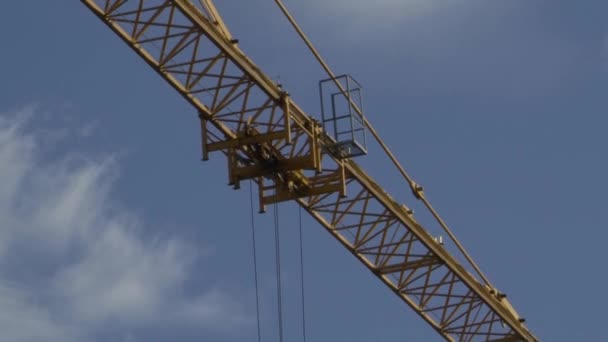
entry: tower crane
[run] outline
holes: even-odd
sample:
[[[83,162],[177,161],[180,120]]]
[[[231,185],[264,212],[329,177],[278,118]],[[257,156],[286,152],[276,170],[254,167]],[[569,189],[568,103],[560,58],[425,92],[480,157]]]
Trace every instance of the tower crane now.
[[[348,76],[332,77],[321,85],[322,98],[329,107],[321,122],[304,112],[278,84],[270,79],[239,47],[211,0],[199,0],[197,4],[189,0],[80,0],[196,110],[200,122],[202,159],[207,161],[211,153],[220,152],[227,157],[229,184],[238,189],[242,181],[251,180],[257,185],[260,210],[264,211],[267,205],[289,201],[297,203],[362,264],[447,341],[538,341],[504,295],[493,286],[481,274],[482,281],[472,274],[479,270],[465,252],[471,265],[462,263],[422,226],[409,208],[395,200],[354,161],[354,156],[365,153],[365,142],[356,136],[370,126],[355,103],[359,85]],[[426,201],[422,188],[410,181],[414,197]],[[337,116],[336,106],[342,105],[346,114]],[[347,122],[346,139],[338,128],[343,126]],[[324,94],[324,84],[334,88]],[[433,209],[432,214],[444,225]]]

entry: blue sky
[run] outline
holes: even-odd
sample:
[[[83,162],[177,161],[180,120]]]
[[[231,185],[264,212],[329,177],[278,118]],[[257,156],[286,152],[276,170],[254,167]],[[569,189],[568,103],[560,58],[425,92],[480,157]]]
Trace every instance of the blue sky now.
[[[247,187],[235,192],[227,185],[226,163],[219,154],[204,164],[200,160],[198,125],[192,109],[78,1],[6,3],[0,26],[2,77],[0,101],[0,330],[5,341],[255,341],[255,309]],[[420,0],[348,1],[285,1],[336,72],[352,74],[364,87],[365,112],[492,281],[507,294],[532,331],[544,341],[605,341],[603,309],[608,303],[603,294],[608,282],[605,266],[607,173],[608,43],[607,3],[603,1],[458,1]],[[440,341],[439,337],[315,223],[306,218],[304,223],[308,340],[381,341],[385,340]],[[217,1],[217,6],[244,51],[272,78],[281,80],[297,102],[313,116],[319,111],[317,81],[325,77],[271,0]],[[300,341],[298,250],[296,237],[297,209],[285,203],[280,212],[283,243],[286,341]],[[256,216],[259,239],[263,340],[277,340],[270,214]],[[395,197],[409,203],[408,191],[375,145],[361,163]]]

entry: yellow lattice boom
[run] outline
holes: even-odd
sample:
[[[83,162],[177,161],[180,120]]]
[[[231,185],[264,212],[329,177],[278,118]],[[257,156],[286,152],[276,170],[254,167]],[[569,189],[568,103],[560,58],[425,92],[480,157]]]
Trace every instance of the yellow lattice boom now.
[[[351,253],[396,295],[448,341],[537,341],[501,293],[479,281],[421,226],[407,207],[395,201],[351,159],[334,157],[327,149],[336,141],[324,132],[319,122],[306,113],[274,82],[263,73],[240,49],[210,0],[201,0],[197,6],[188,0],[81,0],[84,4],[192,105],[200,119],[202,156],[207,161],[211,152],[222,152],[227,158],[230,184],[238,188],[241,181],[252,180],[258,185],[260,209],[271,203],[295,201],[314,218],[345,248]]]

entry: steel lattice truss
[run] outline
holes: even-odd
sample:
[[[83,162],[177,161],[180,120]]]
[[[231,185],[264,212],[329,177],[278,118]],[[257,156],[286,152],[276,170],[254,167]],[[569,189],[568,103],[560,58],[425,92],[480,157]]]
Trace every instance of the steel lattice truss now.
[[[321,130],[319,123],[302,111],[278,85],[263,74],[241,50],[216,15],[215,9],[195,6],[187,0],[80,0],[86,5],[191,104],[196,108],[201,122],[203,159],[208,159],[209,152],[220,151],[227,156],[230,183],[238,188],[240,180],[253,179],[259,186],[261,210],[266,204],[289,200],[296,201],[384,283],[448,341],[536,341],[536,339],[510,310],[500,294],[481,284],[418,224],[409,210],[395,201],[350,159],[337,159],[327,153],[325,147],[334,141]]]

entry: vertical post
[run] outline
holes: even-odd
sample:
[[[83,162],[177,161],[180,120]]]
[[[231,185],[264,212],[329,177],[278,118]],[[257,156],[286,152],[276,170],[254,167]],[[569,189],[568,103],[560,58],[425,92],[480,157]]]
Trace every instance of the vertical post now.
[[[347,196],[346,189],[346,173],[344,165],[344,160],[341,160],[340,163],[339,170],[340,174],[341,188],[340,195],[343,199],[344,198]]]
[[[345,76],[346,80],[346,99],[348,102],[348,112],[350,125],[351,139],[352,143],[356,142],[354,126],[352,108],[353,110],[353,104],[351,100],[351,91],[350,80],[350,76],[346,75],[348,76]]]
[[[263,200],[264,194],[264,177],[260,177],[258,178],[258,182],[259,188],[258,186],[259,208],[259,213],[264,213],[266,212],[266,208],[265,204]]]
[[[321,150],[318,143],[318,137],[320,132],[320,128],[314,120],[310,119],[309,124],[310,122],[310,127],[312,135],[311,142],[311,153],[313,160],[313,166],[318,174],[322,172]]]
[[[208,133],[207,124],[207,120],[203,118],[203,116],[199,114],[200,123],[201,127],[201,140],[202,160],[204,161],[208,161],[209,159],[208,151],[207,147]]]
[[[286,136],[286,142],[288,146],[292,143],[292,139],[290,121],[290,102],[289,95],[286,91],[282,94],[283,102],[283,107],[285,124]]]
[[[361,116],[360,118],[363,137],[363,146],[366,151],[367,151],[367,143],[364,114],[363,115],[364,110],[362,88],[357,82],[358,87],[359,91],[358,90],[359,98],[359,104],[361,112]]]
[[[335,94],[330,93],[331,98],[332,110],[332,121],[331,119],[333,126],[334,134],[333,136],[336,141],[339,141],[339,137],[338,132],[339,132],[338,127],[338,120],[339,120],[336,116],[336,105]]]
[[[237,189],[237,181],[235,175],[235,168],[237,167],[236,158],[236,153],[234,148],[229,148],[228,151],[227,159],[228,163],[228,176],[229,180],[228,185],[234,186],[235,189]]]
[[[325,106],[323,94],[323,81],[320,81],[319,84],[319,91],[321,107],[322,123],[323,127],[326,128],[325,108]]]

